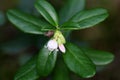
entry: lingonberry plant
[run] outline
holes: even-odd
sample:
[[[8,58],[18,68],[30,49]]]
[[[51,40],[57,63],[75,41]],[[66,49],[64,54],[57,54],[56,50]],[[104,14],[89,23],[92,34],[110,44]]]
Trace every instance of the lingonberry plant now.
[[[69,76],[69,70],[73,72],[83,78],[87,78],[92,77],[95,75],[96,71],[96,65],[105,65],[109,63],[113,60],[114,56],[111,53],[103,51],[95,50],[91,49],[81,48],[74,44],[65,40],[67,33],[73,30],[78,30],[88,28],[93,26],[101,22],[107,18],[108,16],[107,10],[102,8],[98,8],[89,10],[82,10],[83,8],[84,7],[80,6],[84,4],[84,0],[68,0],[68,4],[65,5],[60,12],[59,18],[55,10],[52,5],[45,0],[37,0],[35,4],[35,7],[38,11],[43,17],[45,19],[40,19],[38,18],[15,9],[8,10],[7,14],[8,18],[16,27],[25,32],[28,33],[46,36],[50,37],[49,41],[45,44],[38,54],[38,55],[35,56],[24,65],[16,74],[14,78],[14,80],[35,80],[42,77],[46,77],[52,73],[53,73],[53,77],[49,77],[54,79],[52,80],[70,80],[68,74]],[[72,11],[74,12],[70,12],[70,8]],[[78,4],[83,3],[80,5]]]

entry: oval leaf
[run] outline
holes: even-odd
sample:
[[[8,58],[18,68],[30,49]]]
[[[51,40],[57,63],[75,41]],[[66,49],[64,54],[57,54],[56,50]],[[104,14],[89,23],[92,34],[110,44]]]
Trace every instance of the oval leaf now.
[[[57,51],[50,52],[46,47],[43,47],[38,56],[37,63],[37,69],[40,76],[48,76],[53,69],[54,68],[57,56]]]
[[[58,26],[58,18],[56,12],[52,6],[53,5],[49,4],[46,0],[37,0],[36,4],[35,5],[36,8],[46,20],[54,26]]]
[[[54,71],[54,74],[52,75],[54,75],[52,80],[70,80],[69,73],[69,72],[66,65],[65,64],[63,60],[62,58],[61,60],[61,56],[59,60],[58,58]]]
[[[23,31],[27,33],[38,34],[43,34],[44,32],[45,31],[52,30],[56,29],[49,24],[43,21],[42,21],[35,17],[30,15],[17,10],[9,10],[7,14],[9,20],[18,28]]]
[[[84,53],[81,49],[80,50],[78,46],[77,48],[77,46],[70,43],[67,43],[66,46],[67,49],[65,54],[63,55],[64,59],[65,62],[70,70],[74,72],[80,76],[84,78],[88,78],[94,76],[95,74],[95,70],[96,72],[95,67],[95,66],[92,62]]]
[[[19,69],[15,76],[14,80],[37,80],[35,79],[39,78],[39,76],[36,69],[36,57],[35,57],[30,60],[23,66]]]
[[[70,19],[69,21],[73,22],[77,22],[76,23],[74,26],[73,24],[73,30],[76,29],[83,29],[91,27],[105,20],[108,16],[107,10],[106,9],[98,8],[99,9],[95,9],[83,11],[79,12]],[[64,26],[61,28],[65,29],[64,28],[66,29]],[[78,24],[80,25],[78,26],[76,26],[77,23]],[[67,28],[68,30],[70,29],[68,28]]]
[[[74,15],[78,12],[84,9],[85,5],[85,0],[67,0],[67,1],[63,7],[60,11],[60,15],[59,13],[60,19],[60,23],[63,23],[67,21]]]
[[[82,48],[81,48],[85,53],[94,63],[94,64],[99,65],[106,65],[112,62],[114,58],[114,55],[112,53],[103,51],[90,49]]]

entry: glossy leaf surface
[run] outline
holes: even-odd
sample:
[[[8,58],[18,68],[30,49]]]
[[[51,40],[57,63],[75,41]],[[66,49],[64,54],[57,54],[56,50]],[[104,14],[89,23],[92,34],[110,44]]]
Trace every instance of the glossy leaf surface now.
[[[46,20],[54,26],[58,26],[58,18],[56,12],[51,4],[49,3],[45,0],[37,0],[35,6],[36,8]]]
[[[80,12],[74,16],[72,16],[74,17],[70,19],[73,20],[71,21],[78,22],[80,26],[80,29],[82,29],[90,27],[95,25],[106,19],[108,16],[107,10],[105,9],[99,8],[101,9],[97,8],[99,9],[93,9]]]
[[[19,29],[27,33],[38,34],[43,34],[44,32],[45,31],[52,30],[56,29],[49,24],[48,23],[41,20],[35,17],[30,15],[17,10],[9,10],[7,14],[9,20]]]
[[[104,65],[108,64],[112,62],[114,58],[114,55],[112,53],[104,51],[96,50],[84,48],[81,48],[86,54],[94,63],[94,64],[99,65]]]
[[[61,30],[75,30],[79,29],[80,26],[79,25],[77,22],[69,21],[67,22],[66,22],[63,24],[62,25]]]
[[[57,56],[57,51],[53,51],[51,52],[45,47],[43,47],[39,53],[37,61],[37,70],[40,76],[48,76],[53,69],[54,68]]]
[[[70,70],[79,75],[80,77],[87,78],[94,76],[96,71],[95,68],[95,66],[92,62],[84,53],[80,48],[75,45],[71,43],[67,43],[66,46],[67,49],[65,54],[63,54],[64,60]]]
[[[98,8],[97,9],[93,9],[84,11],[81,11],[72,17],[69,21],[70,22],[71,21],[72,22],[76,22],[76,24],[74,24],[72,29],[74,30],[83,29],[87,28],[92,27],[97,24],[105,20],[108,16],[107,10],[106,9]],[[71,28],[71,26],[67,25],[69,26],[66,25],[62,27],[62,29],[66,29],[70,30]],[[75,26],[78,25],[79,24],[79,26]]]
[[[58,59],[56,65],[54,69],[54,74],[52,75],[54,75],[52,80],[70,80],[69,72],[68,69],[63,60],[64,59],[60,57],[60,59]]]
[[[60,23],[63,23],[67,21],[74,15],[78,12],[84,9],[85,4],[85,0],[66,0],[66,2],[63,7],[60,11],[60,15],[59,13],[60,19]]]

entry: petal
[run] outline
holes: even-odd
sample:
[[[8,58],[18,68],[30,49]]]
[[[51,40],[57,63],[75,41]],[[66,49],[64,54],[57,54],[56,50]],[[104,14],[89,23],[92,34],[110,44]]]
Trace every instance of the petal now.
[[[63,44],[59,45],[59,48],[62,53],[65,53],[66,51],[66,50]]]
[[[47,44],[47,48],[51,51],[52,51],[58,48],[58,44],[56,40],[49,40]]]

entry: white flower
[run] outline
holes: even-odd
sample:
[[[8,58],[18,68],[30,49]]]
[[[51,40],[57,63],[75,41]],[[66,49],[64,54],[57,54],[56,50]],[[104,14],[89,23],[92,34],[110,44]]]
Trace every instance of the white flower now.
[[[53,51],[57,49],[58,48],[58,44],[56,40],[52,39],[54,40],[49,40],[47,44],[47,46],[48,50]]]

